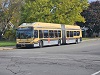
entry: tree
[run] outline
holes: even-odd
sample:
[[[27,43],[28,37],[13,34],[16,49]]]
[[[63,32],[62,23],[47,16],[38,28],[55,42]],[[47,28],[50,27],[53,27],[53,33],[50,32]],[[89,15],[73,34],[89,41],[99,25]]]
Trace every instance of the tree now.
[[[23,7],[22,6],[21,15],[21,22],[19,23],[28,22],[38,22],[36,21],[45,22],[51,22],[55,23],[68,24],[73,24],[77,21],[81,22],[85,22],[84,18],[82,17],[80,13],[85,9],[88,7],[88,1],[86,0],[28,0],[30,1],[25,0],[27,1]]]
[[[20,11],[21,2],[23,1],[19,0],[0,0],[0,29],[3,35],[7,29],[8,30],[12,27],[13,28],[16,23],[16,21],[18,21],[20,13],[19,9]]]
[[[6,31],[10,30],[8,29],[12,30],[17,24],[18,27],[18,23],[20,16],[20,10],[22,2],[22,0],[0,0],[0,30],[1,34],[3,34],[4,35]],[[0,36],[1,36],[1,35],[0,34]]]
[[[79,25],[84,26],[89,28],[88,32],[90,35],[92,29],[92,32],[99,33],[100,31],[100,1],[94,1],[96,2],[91,2],[87,10],[85,10],[82,12],[82,16],[85,18],[86,22],[84,23],[78,23]],[[90,37],[92,35],[91,33]]]

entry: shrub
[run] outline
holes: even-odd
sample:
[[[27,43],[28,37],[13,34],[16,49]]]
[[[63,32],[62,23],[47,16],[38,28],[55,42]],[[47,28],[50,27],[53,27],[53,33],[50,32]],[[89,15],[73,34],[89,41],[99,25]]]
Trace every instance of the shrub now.
[[[3,37],[7,40],[11,40],[9,41],[14,40],[15,40],[16,32],[16,30],[6,30],[6,31]]]

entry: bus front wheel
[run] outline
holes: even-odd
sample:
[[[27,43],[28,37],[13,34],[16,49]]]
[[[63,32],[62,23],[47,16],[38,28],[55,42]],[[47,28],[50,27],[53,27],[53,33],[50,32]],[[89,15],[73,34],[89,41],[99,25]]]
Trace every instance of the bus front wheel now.
[[[75,43],[78,44],[78,40],[77,38]]]
[[[43,46],[43,41],[40,41],[39,43],[39,47],[42,48]]]

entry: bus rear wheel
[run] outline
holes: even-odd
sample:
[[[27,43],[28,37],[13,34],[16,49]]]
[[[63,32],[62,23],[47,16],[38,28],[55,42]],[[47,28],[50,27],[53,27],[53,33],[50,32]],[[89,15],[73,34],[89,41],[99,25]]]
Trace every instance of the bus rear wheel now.
[[[40,41],[39,43],[39,47],[42,48],[43,46],[43,41]]]
[[[61,44],[61,40],[58,40],[58,46],[62,45]]]

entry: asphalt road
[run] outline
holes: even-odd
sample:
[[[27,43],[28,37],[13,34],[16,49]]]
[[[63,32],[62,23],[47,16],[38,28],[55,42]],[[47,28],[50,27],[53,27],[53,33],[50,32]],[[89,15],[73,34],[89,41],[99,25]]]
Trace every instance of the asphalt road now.
[[[86,41],[78,44],[64,45],[60,46],[56,46],[40,48],[22,49],[8,50],[4,50],[0,51],[0,75],[100,75],[100,40],[94,40],[90,41]]]

